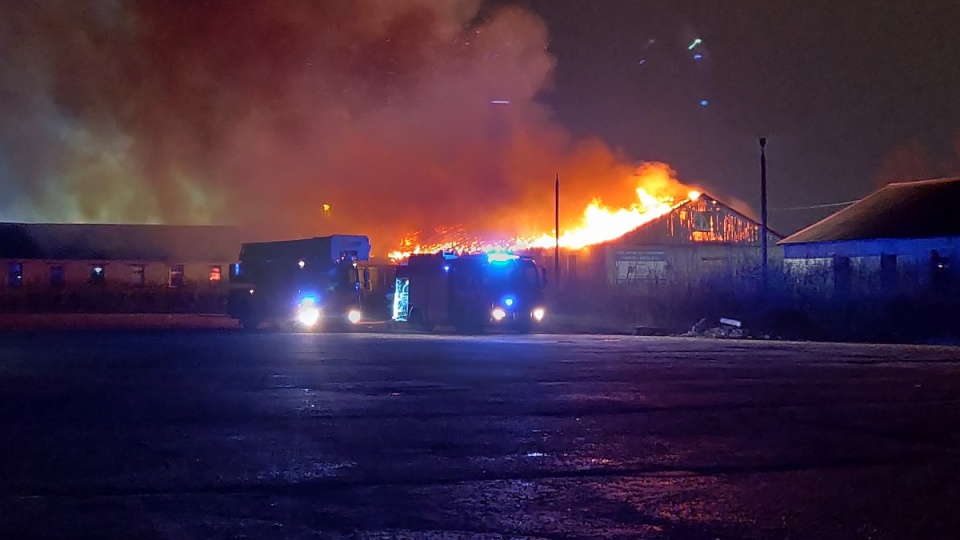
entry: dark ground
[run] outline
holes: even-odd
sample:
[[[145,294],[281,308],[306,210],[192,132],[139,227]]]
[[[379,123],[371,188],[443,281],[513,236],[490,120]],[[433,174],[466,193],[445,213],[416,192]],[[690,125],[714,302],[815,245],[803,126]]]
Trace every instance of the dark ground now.
[[[622,336],[436,336],[364,333],[316,335],[222,330],[0,331],[0,538],[550,538],[956,538],[960,520],[960,349],[720,341]]]

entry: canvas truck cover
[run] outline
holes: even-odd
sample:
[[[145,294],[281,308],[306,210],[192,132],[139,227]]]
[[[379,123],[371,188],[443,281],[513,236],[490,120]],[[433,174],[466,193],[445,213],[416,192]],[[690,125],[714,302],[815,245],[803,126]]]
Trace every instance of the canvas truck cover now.
[[[338,261],[342,253],[348,253],[355,254],[358,261],[369,261],[371,247],[368,237],[360,235],[333,235],[331,236],[292,240],[250,243],[243,244],[240,255],[240,261],[245,262],[255,261],[260,262],[290,260],[312,260],[325,259],[331,262]]]

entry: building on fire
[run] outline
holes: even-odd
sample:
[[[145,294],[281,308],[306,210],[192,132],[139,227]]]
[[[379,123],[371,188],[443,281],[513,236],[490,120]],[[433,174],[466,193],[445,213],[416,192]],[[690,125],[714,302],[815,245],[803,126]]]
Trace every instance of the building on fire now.
[[[756,275],[761,263],[761,224],[706,194],[681,204],[669,212],[612,241],[579,250],[562,250],[560,267],[561,281],[591,283],[651,290],[665,286],[697,286],[708,280],[742,277]],[[768,230],[768,258],[771,266],[779,266],[782,260],[782,251],[776,244],[783,237]],[[552,250],[545,250],[539,256],[548,270],[553,268]]]
[[[784,250],[786,270],[806,285],[843,294],[912,294],[922,292],[945,293],[958,278],[956,265],[952,264],[960,254],[960,177],[890,184],[836,213],[780,241]]]
[[[238,228],[226,226],[202,226],[0,223],[0,266],[5,272],[0,288],[0,309],[14,310],[61,309],[159,309],[157,302],[170,298],[209,297],[215,305],[222,296],[221,287],[227,283],[230,268],[241,248]]]

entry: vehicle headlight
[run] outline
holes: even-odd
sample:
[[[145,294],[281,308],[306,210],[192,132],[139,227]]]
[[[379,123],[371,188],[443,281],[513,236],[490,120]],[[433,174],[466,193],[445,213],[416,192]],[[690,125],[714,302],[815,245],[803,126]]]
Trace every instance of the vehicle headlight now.
[[[297,318],[300,323],[305,326],[310,327],[314,326],[318,321],[320,317],[320,310],[312,304],[303,303],[298,309]]]
[[[537,321],[542,321],[545,315],[545,309],[541,307],[536,307],[531,313],[533,318]]]
[[[506,313],[504,309],[498,307],[498,308],[493,309],[491,313],[492,317],[495,321],[500,321],[506,317]]]
[[[353,309],[348,312],[347,318],[350,322],[355,324],[361,321],[362,315],[360,311],[361,310]]]

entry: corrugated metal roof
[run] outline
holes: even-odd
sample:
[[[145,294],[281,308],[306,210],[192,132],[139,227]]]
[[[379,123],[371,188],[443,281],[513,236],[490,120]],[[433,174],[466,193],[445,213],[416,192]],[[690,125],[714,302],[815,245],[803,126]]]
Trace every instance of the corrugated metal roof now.
[[[960,177],[890,184],[846,208],[784,239],[780,244],[790,244],[875,239],[915,239],[960,236]]]
[[[236,260],[240,250],[239,229],[231,226],[191,226],[169,225],[103,224],[0,223],[0,258],[12,259],[72,260],[129,260],[181,262],[226,261]]]

